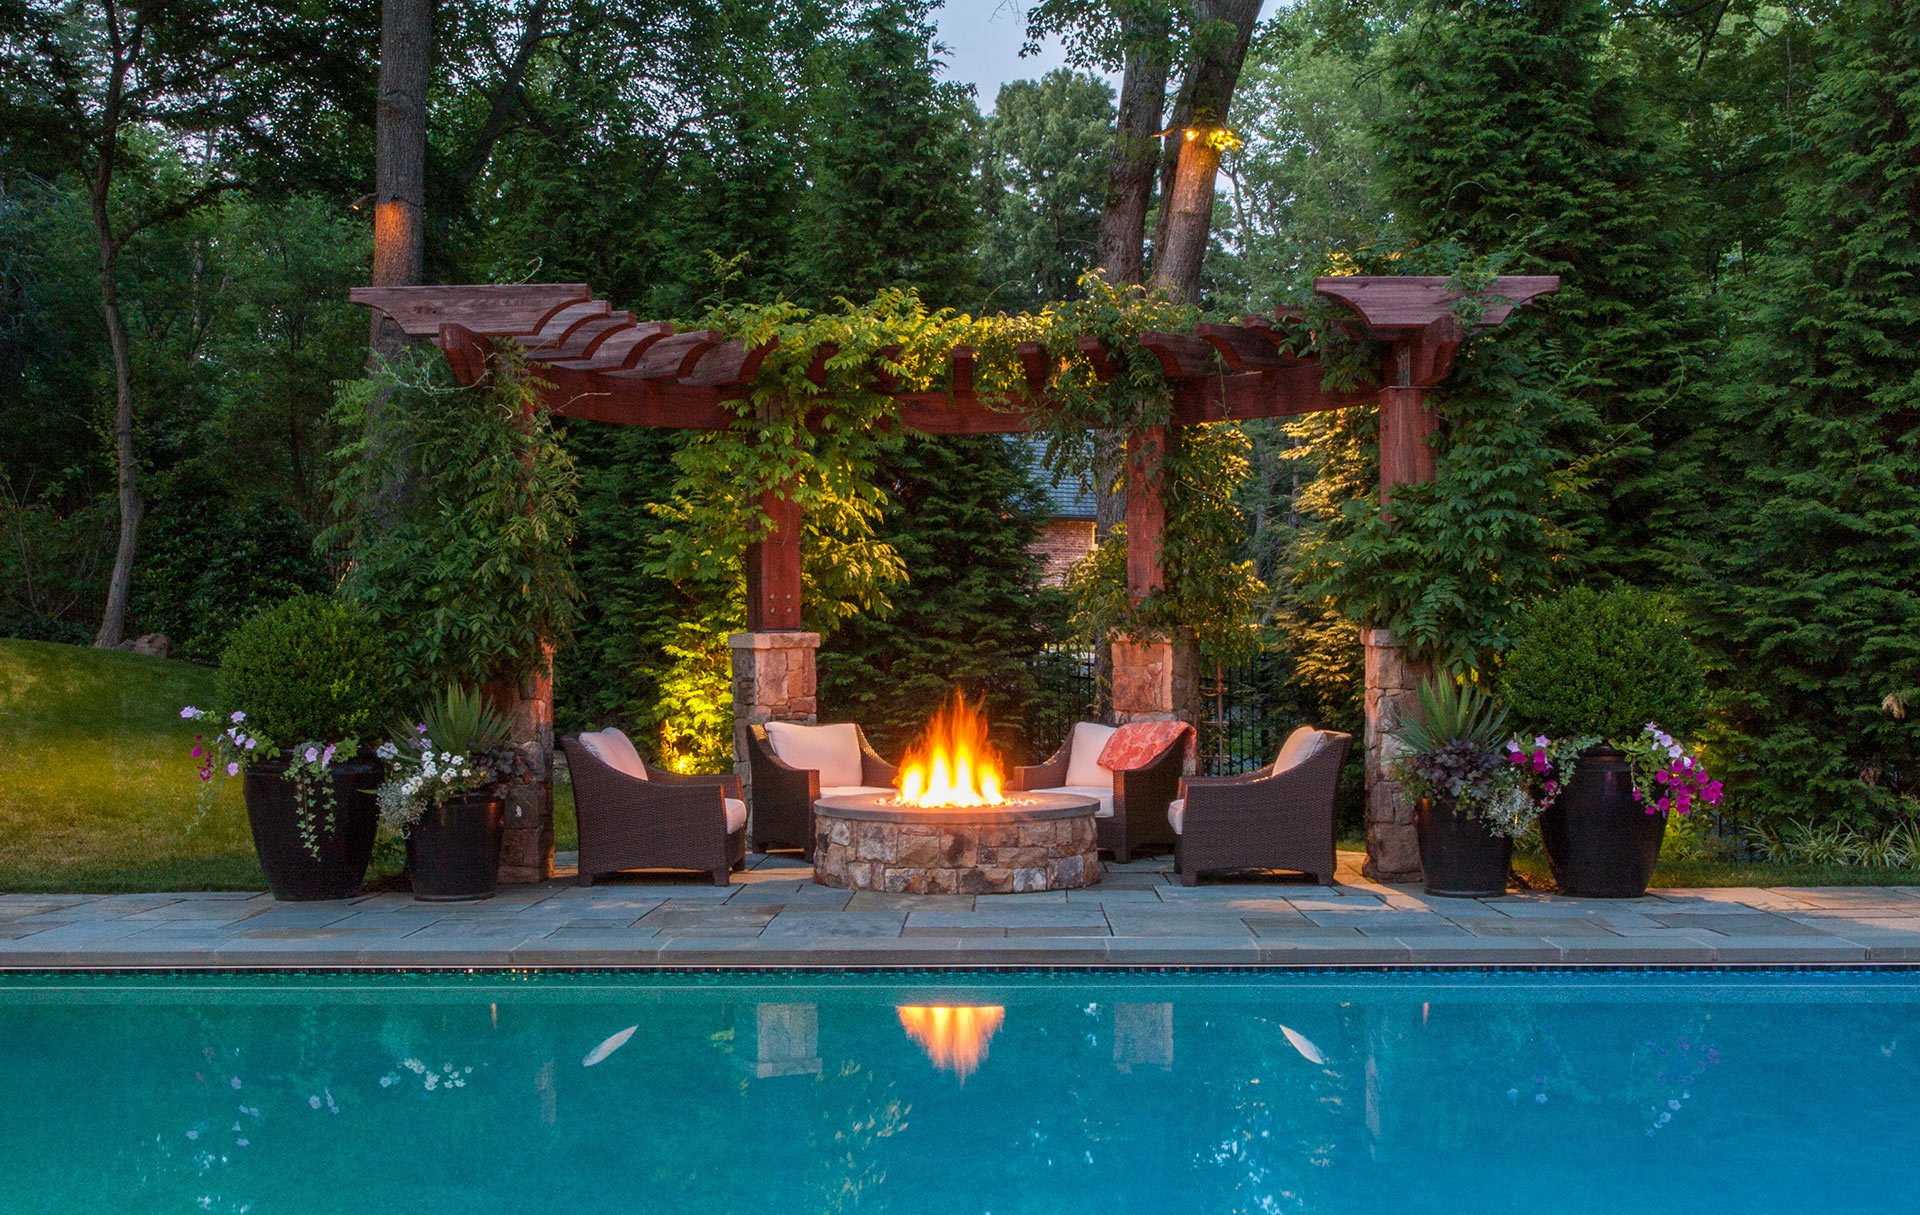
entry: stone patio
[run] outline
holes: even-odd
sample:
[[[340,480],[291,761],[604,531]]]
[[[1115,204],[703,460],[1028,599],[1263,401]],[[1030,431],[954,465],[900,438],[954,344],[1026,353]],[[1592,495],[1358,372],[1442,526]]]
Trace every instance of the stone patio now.
[[[900,895],[817,887],[797,859],[760,857],[726,889],[645,874],[580,889],[568,880],[504,888],[496,899],[476,904],[420,904],[403,894],[377,894],[337,903],[277,903],[264,894],[0,895],[0,968],[482,966],[628,967],[1356,965],[1655,965],[1920,963],[1920,887],[1663,890],[1636,900],[1598,901],[1526,893],[1488,901],[1429,898],[1416,887],[1379,885],[1359,877],[1359,853],[1342,854],[1342,885],[1327,887],[1270,882],[1180,887],[1164,859],[1110,867],[1102,884],[1085,890],[1013,895]]]

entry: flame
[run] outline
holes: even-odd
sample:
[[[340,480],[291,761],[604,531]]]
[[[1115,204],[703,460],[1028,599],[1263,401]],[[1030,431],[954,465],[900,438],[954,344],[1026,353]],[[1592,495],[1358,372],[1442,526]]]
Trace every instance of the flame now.
[[[934,716],[923,735],[908,752],[899,771],[899,803],[924,807],[969,807],[1003,805],[1007,800],[1003,795],[1005,780],[1002,759],[989,742],[986,716],[968,705],[963,695],[956,693],[950,703]]]
[[[919,1044],[937,1068],[954,1072],[962,1083],[976,1070],[987,1054],[990,1040],[1004,1022],[1004,1006],[898,1006],[896,1011],[909,1038]]]

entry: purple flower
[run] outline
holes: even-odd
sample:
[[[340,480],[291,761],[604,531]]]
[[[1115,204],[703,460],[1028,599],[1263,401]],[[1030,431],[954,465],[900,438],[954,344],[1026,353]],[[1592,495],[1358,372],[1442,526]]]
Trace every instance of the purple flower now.
[[[193,758],[201,758],[204,753],[204,747],[197,745],[191,749],[190,756]]]
[[[330,743],[324,750],[319,762],[324,766],[330,763],[336,751],[336,746]]]
[[[229,762],[227,766],[227,774],[231,777],[238,775],[241,766],[236,762]]]
[[[319,752],[317,748],[310,746],[304,752],[304,759],[309,763],[318,762]]]
[[[183,719],[197,719],[200,715],[200,710],[190,705],[182,708],[179,716]]]
[[[243,711],[235,710],[230,716],[230,722],[234,724],[238,724],[246,720],[246,715]]]

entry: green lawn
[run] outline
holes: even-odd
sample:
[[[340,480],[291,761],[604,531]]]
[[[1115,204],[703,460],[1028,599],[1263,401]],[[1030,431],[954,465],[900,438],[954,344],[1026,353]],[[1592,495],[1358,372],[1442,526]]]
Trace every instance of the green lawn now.
[[[182,705],[208,703],[213,671],[193,664],[65,645],[0,639],[0,891],[138,891],[265,889],[254,855],[237,781],[224,782],[207,817],[191,831],[199,783],[189,753],[196,727],[178,716]],[[556,827],[563,849],[574,846],[570,791],[562,788],[556,798]]]

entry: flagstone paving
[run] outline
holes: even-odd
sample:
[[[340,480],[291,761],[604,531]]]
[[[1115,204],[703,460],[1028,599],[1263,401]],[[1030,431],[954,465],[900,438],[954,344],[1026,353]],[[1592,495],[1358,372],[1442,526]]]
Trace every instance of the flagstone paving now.
[[[1602,901],[1523,892],[1492,900],[1447,899],[1360,878],[1357,854],[1342,854],[1340,884],[1331,887],[1271,881],[1180,886],[1163,858],[1110,867],[1100,885],[1082,890],[1015,895],[917,896],[824,889],[795,859],[759,857],[725,889],[666,876],[638,875],[582,888],[563,878],[540,885],[503,888],[497,898],[473,904],[422,904],[403,894],[375,894],[336,903],[277,903],[267,895],[238,892],[122,895],[0,895],[0,968],[183,967],[525,966],[1462,965],[1632,965],[1920,963],[1920,888],[1659,890],[1639,899]]]

